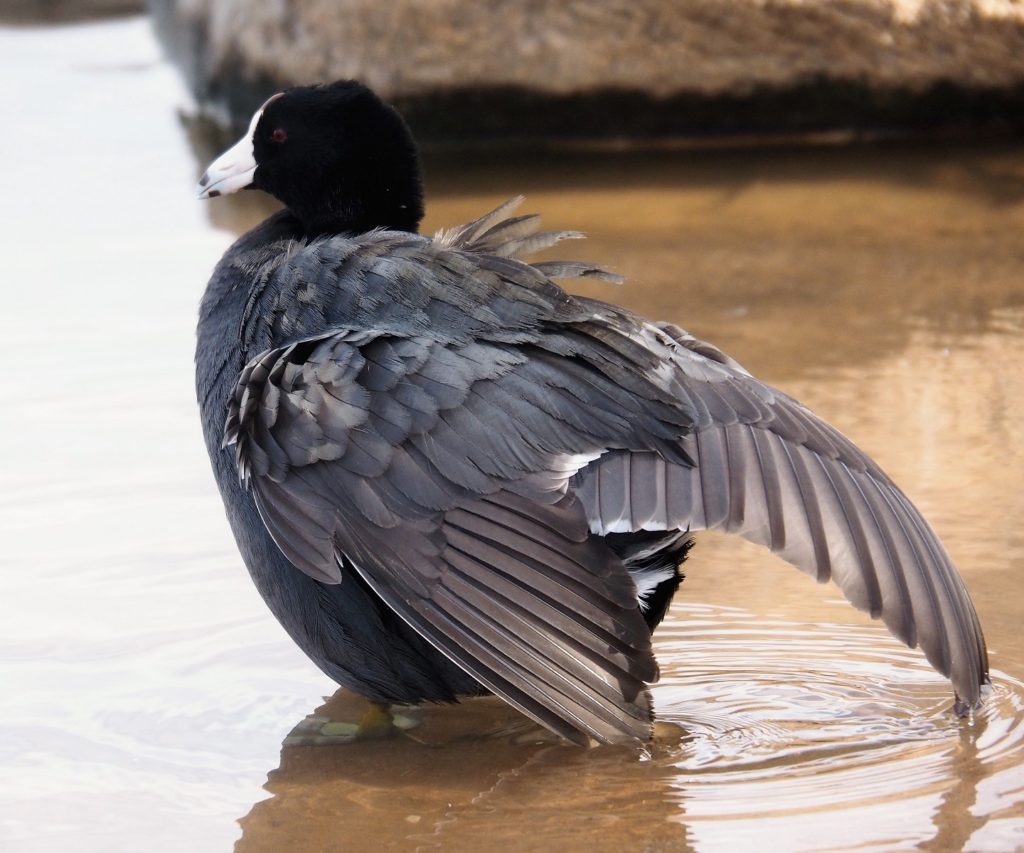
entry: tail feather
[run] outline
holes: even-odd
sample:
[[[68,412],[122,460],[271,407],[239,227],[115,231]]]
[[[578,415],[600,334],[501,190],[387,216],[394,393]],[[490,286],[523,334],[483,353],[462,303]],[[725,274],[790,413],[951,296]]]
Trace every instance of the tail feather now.
[[[649,531],[641,530],[630,533],[613,533],[606,536],[605,541],[623,561],[637,587],[638,603],[649,629],[653,632],[664,618],[678,588],[685,577],[680,568],[694,542],[687,531]]]

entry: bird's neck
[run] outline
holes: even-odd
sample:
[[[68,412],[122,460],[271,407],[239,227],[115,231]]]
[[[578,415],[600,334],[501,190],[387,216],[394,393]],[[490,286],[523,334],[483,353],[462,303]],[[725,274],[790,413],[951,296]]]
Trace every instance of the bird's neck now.
[[[305,236],[310,238],[343,234],[361,234],[376,229],[396,230],[417,233],[424,211],[422,183],[418,171],[403,177],[393,175],[383,178],[378,174],[350,176],[343,183],[339,182],[331,191],[325,191],[312,198],[296,198],[287,201],[287,208],[300,223]]]

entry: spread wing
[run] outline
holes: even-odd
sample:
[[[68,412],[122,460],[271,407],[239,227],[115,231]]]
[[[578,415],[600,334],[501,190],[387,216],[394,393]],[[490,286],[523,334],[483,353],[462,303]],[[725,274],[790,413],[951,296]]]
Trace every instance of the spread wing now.
[[[300,569],[327,583],[339,581],[338,560],[348,560],[383,600],[430,642],[499,695],[535,719],[574,740],[629,741],[648,736],[650,716],[644,685],[658,675],[633,583],[602,535],[637,530],[719,528],[762,543],[821,581],[834,579],[851,603],[882,619],[904,643],[917,644],[963,699],[974,705],[988,676],[984,639],[971,601],[938,539],[908,499],[863,452],[797,402],[755,380],[735,362],[674,326],[652,324],[603,303],[569,297],[544,276],[604,275],[597,267],[568,263],[528,266],[512,259],[516,254],[575,234],[537,234],[533,217],[499,220],[502,210],[434,240],[385,233],[318,243],[288,258],[276,275],[283,281],[269,316],[294,343],[269,349],[244,368],[230,404],[226,435],[267,527],[286,556]],[[335,324],[326,334],[295,339]]]
[[[325,582],[339,582],[338,560],[348,560],[382,599],[426,639],[497,694],[539,722],[575,741],[633,742],[649,737],[650,715],[645,684],[658,678],[648,630],[637,605],[636,588],[618,557],[590,530],[581,504],[565,492],[566,481],[596,453],[565,454],[561,447],[594,444],[584,431],[609,431],[603,413],[577,412],[574,425],[554,418],[540,402],[549,392],[515,347],[493,343],[443,344],[428,338],[398,338],[370,333],[341,331],[271,351],[250,363],[239,378],[227,425],[227,442],[235,444],[239,470],[250,483],[260,514],[281,550],[298,568]],[[568,409],[571,399],[552,390],[549,409]],[[528,384],[537,403],[518,399]]]
[[[693,465],[679,465],[654,453],[611,452],[581,471],[575,484],[595,532],[680,528],[725,530],[766,546],[821,582],[834,579],[847,599],[885,624],[903,643],[920,646],[933,667],[951,679],[960,699],[974,705],[988,676],[987,651],[978,618],[961,579],[935,533],[905,495],[872,460],[844,436],[793,399],[761,383],[728,357],[675,326],[643,324],[624,312],[601,305],[601,344],[623,361],[639,340],[672,369],[663,372],[662,387],[694,414],[693,430],[680,443]]]

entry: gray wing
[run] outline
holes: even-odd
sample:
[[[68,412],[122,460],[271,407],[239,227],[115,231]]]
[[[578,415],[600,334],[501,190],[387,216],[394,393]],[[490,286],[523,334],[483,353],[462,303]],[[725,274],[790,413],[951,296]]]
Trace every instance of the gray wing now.
[[[880,617],[905,643],[920,645],[933,665],[951,678],[960,696],[974,704],[988,675],[985,647],[976,614],[958,575],[928,524],[885,474],[848,440],[790,398],[762,384],[721,353],[673,326],[656,326],[604,303],[569,297],[544,276],[604,275],[592,265],[567,263],[527,266],[513,259],[517,253],[575,234],[538,234],[535,217],[501,220],[503,209],[435,240],[387,233],[316,243],[282,260],[270,304],[254,304],[252,315],[272,318],[267,342],[294,339],[334,324],[347,327],[269,350],[245,367],[231,405],[226,434],[268,527],[294,565],[326,582],[337,581],[337,554],[348,555],[380,595],[426,637],[492,689],[540,721],[574,738],[631,739],[649,718],[640,683],[655,670],[634,606],[626,609],[622,565],[599,547],[573,572],[543,577],[538,566],[590,545],[592,539],[537,537],[574,519],[586,521],[594,537],[616,530],[720,528],[765,544],[820,580],[834,579],[853,604]],[[522,644],[512,649],[505,638],[446,634],[413,604],[440,594],[452,575],[449,513],[464,512],[480,519],[516,511],[529,517],[526,540],[510,525],[497,538],[516,542],[504,574],[489,551],[490,596],[512,575],[526,579],[529,602],[590,589],[592,610],[563,608],[559,620],[518,636]],[[556,664],[560,649],[571,648],[584,663],[571,698],[544,677]],[[613,632],[626,646],[609,645],[599,602],[615,602]],[[622,710],[606,693],[623,672],[619,695],[632,722],[608,721]],[[484,648],[520,659],[484,662]],[[527,549],[540,549],[544,558],[526,567]],[[378,557],[399,540],[406,544],[385,561]]]
[[[658,678],[648,630],[637,605],[635,586],[618,557],[589,530],[583,507],[564,489],[569,478],[597,452],[566,455],[559,446],[583,447],[588,441],[580,429],[605,430],[599,415],[575,417],[579,427],[556,423],[542,408],[543,382],[531,382],[538,404],[514,403],[528,360],[511,346],[479,343],[443,344],[428,338],[397,338],[373,333],[340,331],[267,352],[249,364],[240,376],[229,412],[225,442],[235,445],[239,471],[250,484],[261,516],[281,550],[297,567],[325,583],[339,582],[338,560],[346,558],[380,597],[428,641],[501,697],[549,728],[575,741],[632,742],[649,738],[651,718],[645,684]],[[550,406],[568,408],[572,399],[552,392]]]
[[[610,452],[581,471],[575,483],[595,533],[645,529],[720,529],[764,545],[821,582],[834,579],[848,601],[882,621],[903,643],[920,646],[935,669],[950,678],[960,698],[974,705],[988,676],[987,652],[979,621],[962,581],[937,536],[906,496],[864,452],[798,402],[752,378],[742,367],[712,347],[670,324],[646,325],[610,306],[596,305],[601,340],[610,350],[625,353],[638,342],[660,355],[662,388],[694,414],[694,428],[680,443],[692,465],[676,464],[653,452]]]

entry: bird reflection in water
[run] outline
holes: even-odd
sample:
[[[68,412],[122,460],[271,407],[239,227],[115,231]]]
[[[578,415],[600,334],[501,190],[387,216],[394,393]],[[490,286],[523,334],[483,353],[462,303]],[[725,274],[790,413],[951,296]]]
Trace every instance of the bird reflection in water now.
[[[287,849],[413,849],[441,846],[451,849],[472,849],[486,840],[487,846],[523,849],[534,846],[574,848],[584,839],[600,834],[600,845],[620,845],[636,841],[635,811],[644,809],[647,849],[689,850],[685,825],[680,822],[680,796],[670,783],[675,772],[670,762],[650,756],[679,750],[680,732],[669,726],[640,761],[637,750],[627,747],[601,747],[582,751],[565,744],[492,696],[466,700],[457,705],[423,707],[417,727],[380,738],[333,744],[321,732],[324,721],[341,722],[360,719],[371,706],[360,697],[342,688],[284,738],[280,766],[269,774],[266,786],[272,797],[257,803],[240,822],[244,833],[236,848],[241,853]]]

